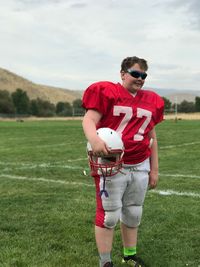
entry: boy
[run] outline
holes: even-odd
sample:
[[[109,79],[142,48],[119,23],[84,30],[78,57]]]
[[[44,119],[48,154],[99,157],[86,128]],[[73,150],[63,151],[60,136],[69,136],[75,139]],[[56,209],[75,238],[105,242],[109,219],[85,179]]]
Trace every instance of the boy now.
[[[83,98],[83,106],[87,111],[83,119],[83,128],[85,135],[91,146],[94,155],[98,156],[109,155],[108,145],[98,136],[96,130],[103,127],[108,127],[116,131],[120,134],[124,144],[125,149],[123,157],[123,168],[121,172],[116,175],[111,177],[106,185],[109,197],[99,195],[101,180],[104,178],[100,175],[95,175],[97,206],[96,212],[95,231],[96,242],[100,259],[100,267],[110,267],[114,266],[112,262],[111,255],[114,228],[120,218],[121,225],[121,231],[123,246],[123,256],[122,263],[132,266],[144,266],[144,263],[136,256],[137,234],[142,215],[142,208],[146,192],[148,187],[155,188],[158,180],[158,153],[156,136],[156,132],[154,126],[163,120],[164,103],[161,97],[153,92],[141,89],[147,76],[148,65],[146,60],[135,56],[125,58],[121,64],[121,75],[122,83],[100,82],[95,83],[88,87],[85,92]]]

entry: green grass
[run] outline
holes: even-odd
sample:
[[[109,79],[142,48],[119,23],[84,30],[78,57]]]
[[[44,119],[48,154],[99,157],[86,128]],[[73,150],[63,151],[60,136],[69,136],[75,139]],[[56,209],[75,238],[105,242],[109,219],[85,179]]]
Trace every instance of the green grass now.
[[[92,178],[83,175],[83,169],[89,173],[85,149],[86,143],[80,121],[56,121],[52,122],[45,121],[41,122],[0,122],[0,219],[0,267],[74,267],[78,266],[91,267],[98,266],[98,259],[94,236],[93,223],[95,212],[95,194]],[[141,226],[139,227],[138,254],[152,267],[200,267],[200,230],[199,226],[200,220],[200,167],[199,163],[200,155],[200,121],[166,121],[156,127],[159,141],[160,179],[157,191],[149,191],[146,198]],[[119,224],[116,229],[113,247],[113,257],[116,267],[120,267],[122,246],[120,238]],[[165,195],[159,194],[160,191],[173,190],[173,194]]]

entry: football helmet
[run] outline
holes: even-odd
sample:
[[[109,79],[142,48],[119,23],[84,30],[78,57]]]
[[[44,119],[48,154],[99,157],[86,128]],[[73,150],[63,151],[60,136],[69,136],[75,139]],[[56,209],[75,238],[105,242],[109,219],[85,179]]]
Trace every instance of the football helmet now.
[[[89,142],[87,144],[87,150],[90,168],[91,170],[91,175],[103,175],[104,177],[111,176],[112,176],[116,174],[121,170],[122,166],[122,160],[124,149],[124,147],[123,142],[120,136],[115,130],[108,128],[99,128],[97,131],[97,135],[105,142],[110,151],[108,155],[98,156],[94,155],[91,146]]]

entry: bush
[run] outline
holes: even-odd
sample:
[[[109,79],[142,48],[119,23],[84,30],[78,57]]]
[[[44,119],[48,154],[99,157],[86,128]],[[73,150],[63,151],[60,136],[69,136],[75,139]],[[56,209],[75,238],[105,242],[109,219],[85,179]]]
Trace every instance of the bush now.
[[[11,97],[8,91],[4,90],[0,90],[0,113],[7,114],[15,114],[15,107]]]

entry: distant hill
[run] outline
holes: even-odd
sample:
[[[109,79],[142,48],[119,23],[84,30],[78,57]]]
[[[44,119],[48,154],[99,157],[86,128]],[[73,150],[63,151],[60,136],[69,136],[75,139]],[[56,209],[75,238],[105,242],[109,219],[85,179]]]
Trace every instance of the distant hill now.
[[[185,100],[189,102],[195,102],[195,97],[198,96],[200,97],[200,91],[189,90],[185,90],[169,89],[154,88],[150,88],[150,90],[152,90],[159,94],[160,96],[165,97],[171,101],[173,103],[175,103],[177,101],[178,104]]]
[[[60,88],[49,86],[37,84],[30,81],[20,76],[5,69],[1,68],[0,69],[0,90],[6,90],[10,92],[10,93],[14,92],[17,88],[19,88],[27,92],[27,94],[31,100],[32,99],[41,98],[41,99],[50,101],[50,102],[55,104],[60,101],[72,103],[74,100],[82,97],[82,92],[78,91]]]
[[[60,101],[72,103],[75,99],[79,99],[82,97],[83,91],[72,90],[61,88],[50,86],[37,84],[30,81],[14,73],[0,67],[0,90],[6,90],[10,92],[10,93],[14,92],[17,88],[21,88],[22,90],[26,91],[30,99],[34,99],[39,98],[50,101],[50,102],[55,104]],[[184,100],[194,102],[196,96],[200,96],[200,91],[184,90],[169,89],[165,88],[166,89],[160,88],[146,88],[157,92],[161,96],[168,98],[173,104],[177,98],[177,103],[181,103]]]

